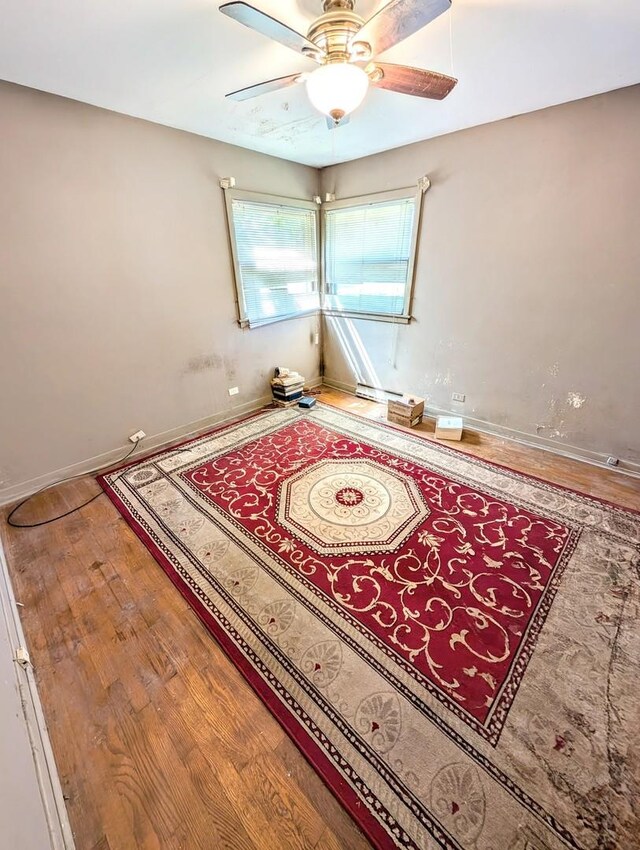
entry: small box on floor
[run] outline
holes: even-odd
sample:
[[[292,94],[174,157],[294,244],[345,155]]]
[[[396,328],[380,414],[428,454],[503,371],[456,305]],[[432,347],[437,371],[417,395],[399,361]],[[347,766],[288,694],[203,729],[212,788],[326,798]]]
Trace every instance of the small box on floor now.
[[[459,417],[454,417],[438,416],[436,420],[435,437],[441,439],[459,441],[462,439],[463,425],[463,420]]]
[[[389,400],[387,404],[387,420],[395,424],[399,424],[408,427],[414,427],[421,422],[423,415],[425,402],[423,398],[409,395],[406,395],[398,399]]]

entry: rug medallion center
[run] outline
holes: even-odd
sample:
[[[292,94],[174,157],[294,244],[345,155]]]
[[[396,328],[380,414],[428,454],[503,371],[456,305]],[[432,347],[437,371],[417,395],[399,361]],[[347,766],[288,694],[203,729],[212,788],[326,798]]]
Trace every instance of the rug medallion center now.
[[[367,460],[323,460],[283,481],[280,498],[279,522],[321,554],[361,553],[367,551],[393,551],[422,522],[429,516],[430,511],[414,482],[407,477],[397,474]]]
[[[344,487],[337,491],[335,495],[335,499],[340,505],[350,507],[357,506],[364,500],[365,496],[362,491],[353,487]]]

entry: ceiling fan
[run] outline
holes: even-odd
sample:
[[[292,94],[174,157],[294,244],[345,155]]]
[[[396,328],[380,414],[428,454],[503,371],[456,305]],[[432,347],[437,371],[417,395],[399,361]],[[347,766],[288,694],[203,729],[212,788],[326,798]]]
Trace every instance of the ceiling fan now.
[[[447,96],[457,83],[455,78],[437,72],[377,61],[376,57],[425,26],[451,6],[451,0],[391,0],[366,22],[353,11],[356,0],[323,0],[323,14],[312,23],[305,37],[285,24],[244,2],[228,2],[220,6],[220,11],[237,21],[316,61],[321,66],[310,73],[296,73],[263,82],[229,93],[227,97],[240,101],[288,87],[304,81],[312,104],[327,116],[330,127],[346,122],[347,116],[362,103],[370,84],[380,88],[420,97],[440,100]]]

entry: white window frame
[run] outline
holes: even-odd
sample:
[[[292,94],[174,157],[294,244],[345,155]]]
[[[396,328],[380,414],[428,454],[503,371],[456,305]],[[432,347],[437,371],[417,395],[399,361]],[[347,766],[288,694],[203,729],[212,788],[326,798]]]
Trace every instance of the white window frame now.
[[[299,317],[318,314],[321,310],[319,273],[320,269],[321,242],[320,219],[318,204],[313,201],[253,192],[236,189],[224,189],[230,245],[233,263],[236,294],[236,301],[239,325],[244,328],[254,328]],[[250,322],[247,313],[246,303],[237,251],[236,238],[232,205],[234,200],[242,200],[287,208],[307,209],[314,212],[316,224],[316,267],[317,271],[314,282],[314,291],[318,293],[318,307],[281,316]]]
[[[422,209],[423,189],[414,187],[348,198],[322,204],[320,245],[321,265],[321,309],[324,314],[351,318],[400,323],[406,324],[410,322],[419,234]],[[326,212],[331,210],[406,199],[415,199],[415,209],[403,308],[401,313],[373,313],[351,310],[340,310],[328,307],[325,302],[327,294],[326,265],[327,242],[326,237]]]

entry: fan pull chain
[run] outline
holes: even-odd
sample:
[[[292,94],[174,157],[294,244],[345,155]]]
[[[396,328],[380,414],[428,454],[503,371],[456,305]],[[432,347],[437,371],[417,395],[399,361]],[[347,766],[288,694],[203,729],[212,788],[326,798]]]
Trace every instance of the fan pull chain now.
[[[455,78],[454,65],[453,38],[453,14],[454,4],[452,4],[449,10],[449,37],[450,59],[450,75]]]

